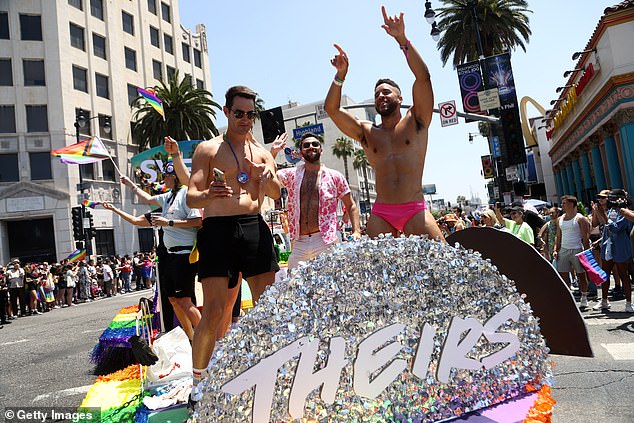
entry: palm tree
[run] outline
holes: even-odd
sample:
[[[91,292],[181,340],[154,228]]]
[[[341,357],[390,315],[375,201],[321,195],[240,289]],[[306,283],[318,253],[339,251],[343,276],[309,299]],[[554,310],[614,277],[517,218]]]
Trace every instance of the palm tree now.
[[[518,46],[526,51],[524,42],[528,43],[531,33],[527,13],[532,13],[526,0],[443,0],[445,7],[438,8],[438,26],[444,32],[438,43],[443,64],[445,65],[453,53],[453,66],[466,62],[477,60],[479,56],[477,49],[474,21],[472,7],[476,9],[477,20],[484,56],[486,57],[512,50]]]
[[[143,97],[139,96],[132,102],[132,108],[136,110],[133,115],[133,139],[137,140],[141,150],[163,144],[164,137],[169,135],[178,140],[196,139],[200,140],[207,139],[219,134],[214,122],[216,112],[213,108],[220,109],[220,105],[213,101],[211,92],[194,87],[191,82],[191,78],[185,77],[180,79],[177,71],[169,75],[167,85],[161,80],[159,86],[155,88],[155,95],[162,100],[165,116],[165,120]]]
[[[353,167],[355,170],[362,169],[364,179],[364,183],[367,205],[366,210],[366,214],[369,210],[370,206],[370,197],[368,180],[367,175],[367,167],[370,166],[365,153],[364,149],[359,149],[354,152]]]
[[[352,140],[346,137],[340,137],[335,140],[335,143],[332,147],[332,152],[334,156],[338,158],[342,158],[344,162],[344,167],[346,180],[349,182],[348,157],[351,157],[354,151]]]

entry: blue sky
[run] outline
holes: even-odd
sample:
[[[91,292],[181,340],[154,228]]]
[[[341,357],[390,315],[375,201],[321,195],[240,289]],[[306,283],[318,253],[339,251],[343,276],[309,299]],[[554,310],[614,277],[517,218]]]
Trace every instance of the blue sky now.
[[[382,28],[381,4],[386,4],[388,14],[405,13],[406,34],[422,55],[431,72],[436,104],[454,99],[460,105],[460,93],[456,74],[451,62],[443,67],[436,44],[429,35],[431,28],[424,18],[424,1],[324,0],[312,2],[286,0],[227,2],[200,0],[180,0],[180,17],[184,26],[192,28],[198,23],[206,24],[213,96],[222,105],[227,87],[238,84],[250,86],[264,99],[267,109],[290,102],[308,103],[323,100],[334,74],[330,61],[336,51],[331,45],[336,42],[346,51],[350,60],[350,67],[343,91],[358,103],[372,97],[374,84],[379,77],[390,77],[400,84],[405,103],[411,104],[412,75],[397,44]],[[583,50],[590,38],[606,7],[617,4],[618,0],[597,0],[580,2],[576,0],[529,0],[531,36],[525,52],[519,48],[512,53],[512,63],[518,99],[529,95],[548,110],[550,101],[557,98],[556,87],[564,85],[563,72],[574,67],[571,57],[574,52]],[[485,182],[481,175],[480,155],[489,154],[485,138],[475,136],[473,144],[468,143],[468,132],[477,132],[477,122],[465,124],[463,119],[455,126],[441,128],[439,117],[435,115],[429,134],[429,144],[423,179],[424,184],[436,184],[438,197],[453,202],[458,195],[486,197]],[[538,112],[529,105],[529,115],[538,116]],[[440,0],[432,0],[433,9],[441,6]],[[220,111],[219,127],[227,122]]]

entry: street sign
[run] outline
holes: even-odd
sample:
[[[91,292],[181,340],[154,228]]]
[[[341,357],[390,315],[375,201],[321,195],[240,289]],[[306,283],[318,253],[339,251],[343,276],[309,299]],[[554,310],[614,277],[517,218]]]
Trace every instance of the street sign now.
[[[308,132],[318,135],[323,135],[324,133],[323,124],[319,124],[311,125],[293,129],[293,139],[301,139],[301,137],[306,133],[310,133]]]
[[[495,109],[500,107],[500,101],[497,87],[492,89],[484,90],[477,93],[481,110],[486,110]]]
[[[454,100],[446,102],[439,103],[438,107],[441,120],[441,125],[442,127],[454,125],[458,124],[458,120],[456,112],[457,112]]]
[[[498,136],[494,136],[490,138],[491,140],[491,148],[492,154],[494,158],[500,158],[501,156],[501,149],[500,145],[499,138]]]
[[[518,167],[516,166],[510,166],[506,168],[505,167],[506,179],[509,181],[515,181],[519,179],[518,171]]]
[[[317,120],[321,120],[325,119],[329,117],[325,110],[324,104],[319,104],[315,106],[316,112],[316,116]]]

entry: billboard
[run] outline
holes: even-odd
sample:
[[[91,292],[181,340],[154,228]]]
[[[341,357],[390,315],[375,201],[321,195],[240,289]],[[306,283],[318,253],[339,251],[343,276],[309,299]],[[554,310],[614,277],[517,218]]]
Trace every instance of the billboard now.
[[[422,188],[423,194],[430,195],[436,194],[436,185],[434,184],[426,184],[422,186]]]

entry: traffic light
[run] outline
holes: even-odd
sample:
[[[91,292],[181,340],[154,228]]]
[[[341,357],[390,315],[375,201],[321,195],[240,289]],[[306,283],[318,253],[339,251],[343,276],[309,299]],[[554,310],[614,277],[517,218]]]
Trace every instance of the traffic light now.
[[[83,240],[84,238],[83,226],[82,217],[82,206],[76,206],[71,209],[73,236],[75,240]]]
[[[265,144],[273,142],[277,136],[283,134],[285,131],[284,119],[281,107],[277,107],[272,109],[266,110],[260,113],[260,117],[263,135],[263,140]]]
[[[483,173],[484,178],[487,179],[494,178],[494,171],[492,162],[490,154],[485,156],[481,156],[481,158]]]
[[[88,218],[89,222],[89,227],[85,229],[87,229],[87,235],[89,239],[95,237],[96,235],[96,227],[95,229],[92,213],[89,211],[86,212],[86,217]]]
[[[504,167],[508,167],[511,165],[526,163],[527,160],[524,145],[524,140],[521,128],[521,123],[518,109],[516,108],[502,111],[500,119],[502,123],[505,144],[506,154],[503,154]]]

